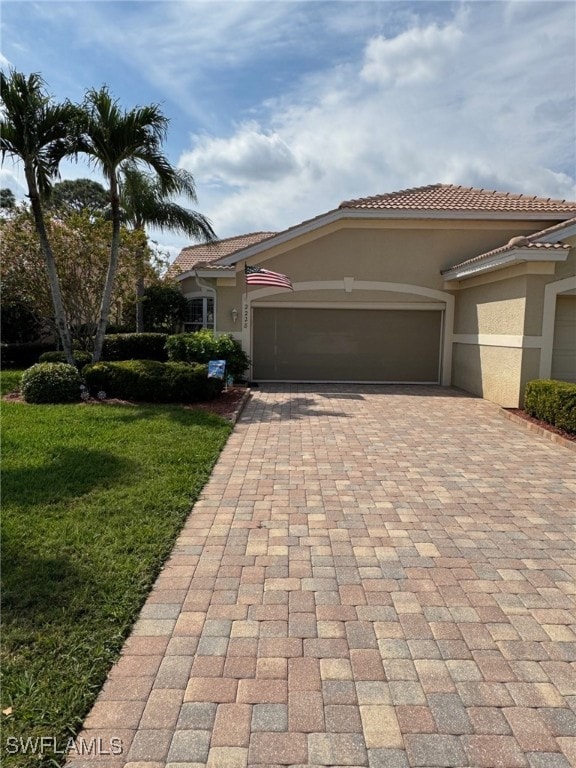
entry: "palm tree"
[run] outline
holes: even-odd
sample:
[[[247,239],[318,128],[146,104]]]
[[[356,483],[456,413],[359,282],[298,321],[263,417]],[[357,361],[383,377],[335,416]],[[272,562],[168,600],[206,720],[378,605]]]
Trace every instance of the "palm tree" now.
[[[182,169],[174,169],[171,178],[162,180],[144,172],[133,162],[129,162],[121,169],[120,192],[123,222],[135,230],[144,232],[148,225],[163,231],[170,230],[180,232],[187,236],[208,242],[217,238],[209,221],[200,213],[185,208],[170,200],[171,195],[177,194],[185,196],[192,202],[197,202],[194,180],[191,174]],[[145,251],[142,248],[136,268],[136,332],[144,331],[143,310]]]
[[[48,237],[41,198],[49,194],[53,179],[58,176],[59,162],[69,149],[69,136],[78,116],[78,109],[69,102],[54,104],[51,97],[46,93],[44,81],[38,73],[27,76],[12,70],[9,75],[0,72],[0,86],[2,109],[0,124],[0,149],[3,161],[6,155],[22,160],[35,225],[46,267],[53,303],[55,319],[63,350],[69,363],[74,363],[70,334],[62,297],[58,272]]]
[[[112,229],[109,263],[102,298],[94,343],[93,359],[96,363],[100,358],[111,305],[112,294],[118,265],[122,212],[120,204],[120,182],[119,175],[122,167],[129,161],[145,165],[153,169],[161,183],[169,184],[174,172],[172,166],[161,151],[168,121],[157,105],[137,107],[129,111],[122,110],[117,102],[110,95],[106,86],[98,90],[91,89],[87,92],[83,106],[84,118],[81,137],[76,150],[87,155],[90,163],[101,171],[106,178],[109,188]]]

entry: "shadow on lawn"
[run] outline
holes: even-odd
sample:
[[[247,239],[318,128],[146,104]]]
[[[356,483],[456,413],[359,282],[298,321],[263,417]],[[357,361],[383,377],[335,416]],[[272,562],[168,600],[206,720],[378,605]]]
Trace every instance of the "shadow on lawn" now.
[[[13,468],[5,466],[2,473],[3,504],[7,506],[14,504],[20,506],[57,503],[64,500],[81,496],[96,488],[105,489],[118,484],[125,478],[129,478],[134,473],[136,466],[135,462],[119,458],[110,453],[98,450],[65,448],[54,445],[51,458],[42,465]],[[5,455],[10,451],[5,441],[3,448]]]
[[[67,605],[72,606],[77,600],[77,594],[84,591],[87,575],[79,572],[76,564],[63,554],[50,555],[37,553],[25,548],[7,533],[2,535],[2,609],[3,621],[6,629],[13,619],[18,625],[24,621],[30,621],[38,627],[46,617],[54,617],[55,608],[60,611]],[[28,630],[24,631],[29,641]]]

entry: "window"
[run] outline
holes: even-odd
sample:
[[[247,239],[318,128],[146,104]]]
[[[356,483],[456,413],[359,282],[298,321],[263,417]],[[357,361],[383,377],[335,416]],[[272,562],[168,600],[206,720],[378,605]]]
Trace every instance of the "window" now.
[[[214,298],[205,296],[189,299],[184,324],[184,330],[187,332],[194,332],[203,329],[209,329],[214,330]]]

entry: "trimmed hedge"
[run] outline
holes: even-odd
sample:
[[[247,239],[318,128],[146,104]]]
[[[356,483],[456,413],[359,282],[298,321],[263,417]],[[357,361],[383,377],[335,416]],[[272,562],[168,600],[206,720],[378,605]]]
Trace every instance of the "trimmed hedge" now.
[[[0,360],[2,368],[27,368],[38,362],[40,355],[48,351],[53,351],[55,346],[54,343],[50,343],[32,342],[33,343],[11,344],[2,343],[0,347]]]
[[[525,390],[524,409],[530,415],[545,421],[556,427],[572,433],[576,433],[576,384],[555,380],[534,380],[527,383]]]
[[[222,391],[223,381],[215,379],[208,379],[206,365],[170,362],[164,363],[152,360],[127,360],[129,361],[101,362],[88,365],[82,370],[85,381],[92,394],[102,390],[107,396],[146,402],[157,402],[161,403],[178,402],[187,403],[213,399]]]
[[[173,361],[207,363],[212,360],[226,360],[226,373],[236,379],[241,377],[250,364],[250,360],[237,340],[228,334],[215,337],[211,330],[203,330],[198,332],[173,335],[168,338],[166,345],[169,359]]]
[[[164,362],[168,359],[165,347],[168,336],[162,333],[129,333],[125,334],[109,334],[105,336],[101,360],[109,361],[136,360],[153,360]]]
[[[45,362],[36,364],[24,372],[21,380],[20,391],[26,402],[35,404],[46,403],[66,403],[80,401],[80,388],[82,381],[79,373],[76,367],[65,363],[57,363]]]
[[[48,362],[57,363],[66,363],[66,357],[64,351],[49,351],[51,352],[46,352],[40,355],[39,360],[40,363]],[[79,370],[92,361],[92,354],[79,350],[74,350],[73,352],[76,366]]]

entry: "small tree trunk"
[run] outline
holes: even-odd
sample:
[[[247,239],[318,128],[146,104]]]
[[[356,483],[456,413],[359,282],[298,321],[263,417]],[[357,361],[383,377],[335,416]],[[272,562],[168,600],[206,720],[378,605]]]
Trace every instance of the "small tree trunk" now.
[[[74,365],[74,360],[71,339],[61,293],[59,275],[47,234],[42,207],[36,183],[34,171],[31,167],[25,167],[25,172],[36,229],[45,263],[52,299],[56,324],[62,347],[68,363]]]
[[[136,333],[144,333],[144,309],[143,305],[144,289],[144,248],[139,248],[137,256],[135,289],[136,287]]]
[[[94,344],[93,362],[98,362],[101,357],[105,335],[109,317],[114,286],[119,260],[120,234],[120,210],[116,179],[112,177],[111,182],[112,233],[109,261],[97,326]]]

